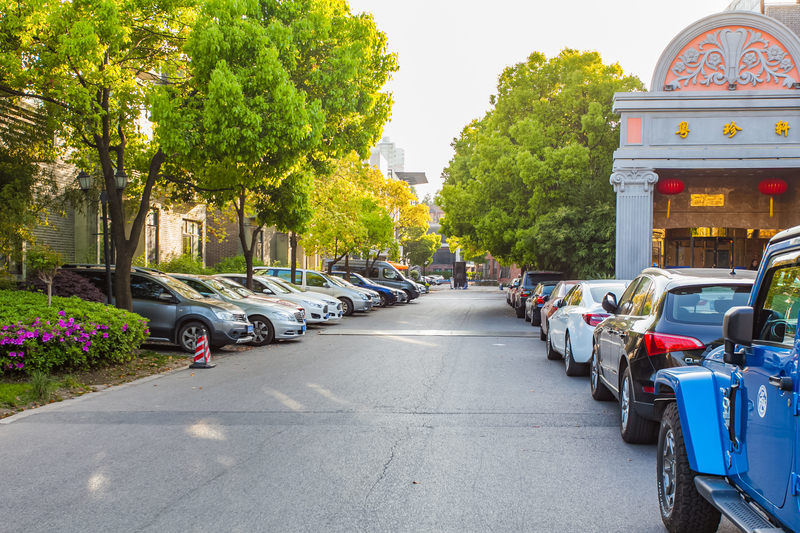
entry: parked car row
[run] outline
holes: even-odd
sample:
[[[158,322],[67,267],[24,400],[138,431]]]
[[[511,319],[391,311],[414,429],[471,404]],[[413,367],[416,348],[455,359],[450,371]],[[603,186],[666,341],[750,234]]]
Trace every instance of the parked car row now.
[[[589,390],[595,401],[616,400],[619,406],[619,429],[622,440],[632,444],[657,442],[657,486],[661,519],[669,532],[716,532],[723,514],[743,532],[800,532],[800,478],[796,472],[800,459],[800,426],[795,422],[800,409],[800,341],[797,331],[800,308],[800,227],[777,234],[770,242],[758,272],[735,269],[645,269],[633,280],[561,281],[554,284],[540,312],[547,359],[564,359],[567,376],[589,375]],[[546,291],[543,281],[531,293]]]
[[[398,273],[397,283],[409,285],[409,290],[400,290],[378,281],[369,280],[353,272],[348,281],[344,272],[335,271],[330,275],[311,270],[297,269],[294,275],[299,284],[290,283],[291,269],[259,267],[253,277],[253,291],[246,288],[246,275],[237,273],[210,275],[169,274],[151,268],[133,267],[130,276],[133,311],[149,320],[150,342],[176,343],[185,351],[193,354],[197,338],[204,333],[209,337],[209,344],[216,347],[233,344],[263,346],[278,340],[296,339],[305,335],[308,324],[333,323],[356,312],[366,312],[376,307],[385,307],[410,301],[409,294],[416,298],[421,293]],[[69,264],[62,268],[84,277],[105,294],[107,286],[105,265]],[[112,267],[111,274],[113,285],[116,270]]]

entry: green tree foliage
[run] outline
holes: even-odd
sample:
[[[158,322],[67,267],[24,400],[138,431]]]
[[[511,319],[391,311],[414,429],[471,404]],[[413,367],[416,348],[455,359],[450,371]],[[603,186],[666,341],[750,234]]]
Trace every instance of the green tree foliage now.
[[[193,61],[188,65],[186,82],[164,86],[155,102],[154,113],[159,138],[169,153],[178,153],[175,168],[170,169],[179,184],[190,183],[209,202],[221,207],[233,204],[239,223],[239,237],[248,267],[248,285],[252,280],[253,237],[268,224],[292,232],[305,230],[310,218],[309,197],[313,173],[324,175],[330,168],[328,161],[355,150],[363,155],[378,139],[391,110],[391,96],[380,91],[396,68],[396,57],[386,52],[387,42],[370,15],[352,16],[345,0],[246,0],[241,2],[206,0],[184,48]],[[255,219],[247,234],[247,221]],[[183,168],[191,172],[181,176]]]
[[[582,271],[581,261],[588,257],[587,250],[579,247],[591,243],[613,254],[614,218],[594,216],[595,212],[606,212],[614,203],[613,191],[608,182],[619,137],[618,116],[611,112],[614,92],[644,90],[643,84],[635,77],[625,75],[619,65],[604,65],[599,54],[566,49],[549,61],[540,53],[532,53],[526,61],[505,69],[499,79],[497,95],[492,97],[493,108],[486,116],[467,125],[453,144],[455,155],[444,172],[445,184],[436,201],[446,213],[442,221],[442,233],[454,237],[472,256],[486,249],[502,263],[543,266],[555,260],[546,255],[555,252],[551,236],[544,234],[552,228],[551,220],[569,221],[573,225],[565,230],[588,236],[589,240],[575,239],[575,247],[561,247],[559,260],[567,274]],[[587,212],[593,216],[554,215],[563,208],[570,212]]]
[[[431,262],[434,254],[441,246],[441,237],[437,234],[427,234],[425,229],[417,227],[406,233],[405,237],[401,242],[405,256],[410,264],[421,266]]]
[[[49,307],[52,301],[52,284],[60,266],[64,263],[62,255],[46,246],[37,246],[27,251],[26,256],[26,260],[29,270],[35,274],[47,287],[47,302]]]

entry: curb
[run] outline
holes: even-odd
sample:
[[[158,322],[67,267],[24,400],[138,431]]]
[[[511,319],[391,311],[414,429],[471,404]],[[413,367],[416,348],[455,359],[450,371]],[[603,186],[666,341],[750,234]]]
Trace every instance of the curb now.
[[[36,414],[56,410],[64,406],[82,401],[97,394],[102,394],[119,390],[156,380],[173,373],[189,370],[188,363],[185,367],[173,369],[163,373],[155,374],[129,382],[117,385],[58,402],[51,403],[38,407],[26,410],[6,418],[0,419],[0,425],[8,425],[15,421],[23,419]]]

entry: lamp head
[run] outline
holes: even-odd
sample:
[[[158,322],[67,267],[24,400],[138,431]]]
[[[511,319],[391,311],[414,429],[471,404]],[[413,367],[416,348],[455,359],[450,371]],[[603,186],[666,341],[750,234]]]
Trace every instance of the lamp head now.
[[[86,173],[85,171],[81,170],[77,177],[79,184],[80,188],[85,192],[87,192],[91,189],[93,180],[92,176]]]
[[[123,169],[118,169],[115,174],[115,178],[117,190],[124,190],[126,187],[128,182],[128,178],[126,174]]]

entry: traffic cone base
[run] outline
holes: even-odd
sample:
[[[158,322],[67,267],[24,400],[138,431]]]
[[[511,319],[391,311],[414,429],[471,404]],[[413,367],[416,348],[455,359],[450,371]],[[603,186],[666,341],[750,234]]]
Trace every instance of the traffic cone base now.
[[[198,369],[213,368],[217,365],[210,362],[211,357],[209,345],[208,344],[206,335],[202,335],[196,340],[195,355],[193,361],[189,368]]]

